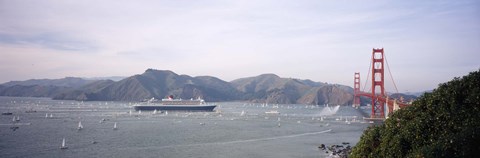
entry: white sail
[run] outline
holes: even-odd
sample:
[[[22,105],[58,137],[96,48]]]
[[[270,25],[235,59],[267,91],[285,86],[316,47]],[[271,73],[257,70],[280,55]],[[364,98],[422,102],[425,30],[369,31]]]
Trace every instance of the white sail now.
[[[114,125],[113,129],[116,130],[117,128],[117,122],[115,122]]]
[[[69,147],[66,146],[66,142],[65,138],[63,138],[61,147],[59,148],[62,149],[66,149]]]
[[[83,125],[81,124],[81,120],[78,125],[78,130],[83,129]]]

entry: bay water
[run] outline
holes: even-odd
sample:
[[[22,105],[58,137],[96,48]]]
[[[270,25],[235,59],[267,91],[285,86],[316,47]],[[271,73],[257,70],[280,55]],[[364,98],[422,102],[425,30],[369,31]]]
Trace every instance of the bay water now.
[[[363,120],[362,111],[349,106],[284,104],[269,104],[234,102],[227,102],[209,103],[218,105],[214,112],[177,112],[173,111],[152,113],[152,111],[134,111],[132,106],[136,103],[130,102],[94,101],[84,102],[76,101],[54,100],[46,98],[0,97],[0,112],[4,113],[11,112],[13,115],[0,115],[0,157],[113,157],[164,157],[185,158],[189,157],[202,158],[220,158],[269,157],[273,158],[284,157],[328,157],[328,153],[318,149],[319,144],[332,145],[348,142],[352,146],[358,142],[362,133],[370,124]],[[63,137],[69,149],[60,149]],[[83,126],[81,130],[76,129],[80,121]],[[13,121],[13,117],[18,117],[20,121]],[[113,130],[115,122],[118,128]]]

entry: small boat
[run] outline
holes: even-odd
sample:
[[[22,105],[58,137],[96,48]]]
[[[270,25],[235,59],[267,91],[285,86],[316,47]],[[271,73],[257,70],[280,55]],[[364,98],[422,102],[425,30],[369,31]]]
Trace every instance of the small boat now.
[[[79,130],[83,129],[83,125],[81,123],[81,121],[80,121],[77,128]]]
[[[153,114],[156,114],[157,112],[156,108],[153,112]]]
[[[46,113],[45,118],[48,118],[48,113]]]
[[[280,112],[276,111],[272,111],[274,110],[265,112],[265,114],[280,114]]]
[[[243,109],[240,115],[240,116],[244,116],[245,115],[245,111]]]
[[[24,112],[26,113],[34,113],[38,111],[31,109],[26,111]]]
[[[54,117],[53,116],[53,114],[50,114],[50,118]]]
[[[12,129],[14,131],[15,131],[20,128],[18,126],[14,126],[9,128]]]
[[[66,141],[64,137],[62,143],[62,144],[60,148],[61,149],[68,149],[68,146],[66,146]]]
[[[9,112],[6,112],[2,113],[2,115],[12,115],[14,113]]]
[[[14,116],[12,120],[14,122],[19,122],[20,121],[20,117],[18,116]]]
[[[117,122],[115,122],[114,125],[113,130],[117,130],[118,129],[117,126]]]

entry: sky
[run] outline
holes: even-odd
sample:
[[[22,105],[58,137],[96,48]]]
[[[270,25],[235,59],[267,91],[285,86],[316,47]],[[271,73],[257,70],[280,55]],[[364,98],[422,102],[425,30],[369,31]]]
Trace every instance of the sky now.
[[[274,73],[281,77],[302,79],[353,86],[354,72],[361,72],[362,90],[367,77],[373,48],[384,48],[389,68],[385,76],[386,87],[387,91],[396,91],[392,83],[395,82],[399,92],[416,92],[434,89],[440,84],[480,69],[480,1],[472,0],[379,1],[373,0],[352,1],[342,0],[257,0],[253,1],[233,0],[134,0],[81,0],[0,0],[0,83],[16,80],[74,77],[130,76],[143,73],[147,69],[170,70],[178,74],[184,74],[192,76],[214,76],[226,81],[268,73]]]

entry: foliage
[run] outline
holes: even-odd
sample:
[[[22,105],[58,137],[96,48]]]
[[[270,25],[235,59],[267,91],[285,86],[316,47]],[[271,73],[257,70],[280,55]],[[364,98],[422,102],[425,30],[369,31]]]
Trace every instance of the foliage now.
[[[413,105],[397,111],[391,114],[390,118],[381,125],[370,127],[363,134],[359,142],[352,150],[351,157],[457,157],[474,157],[480,150],[480,71],[475,71],[461,78],[455,78],[451,81],[439,85],[439,87],[430,93],[426,93],[415,101]]]

